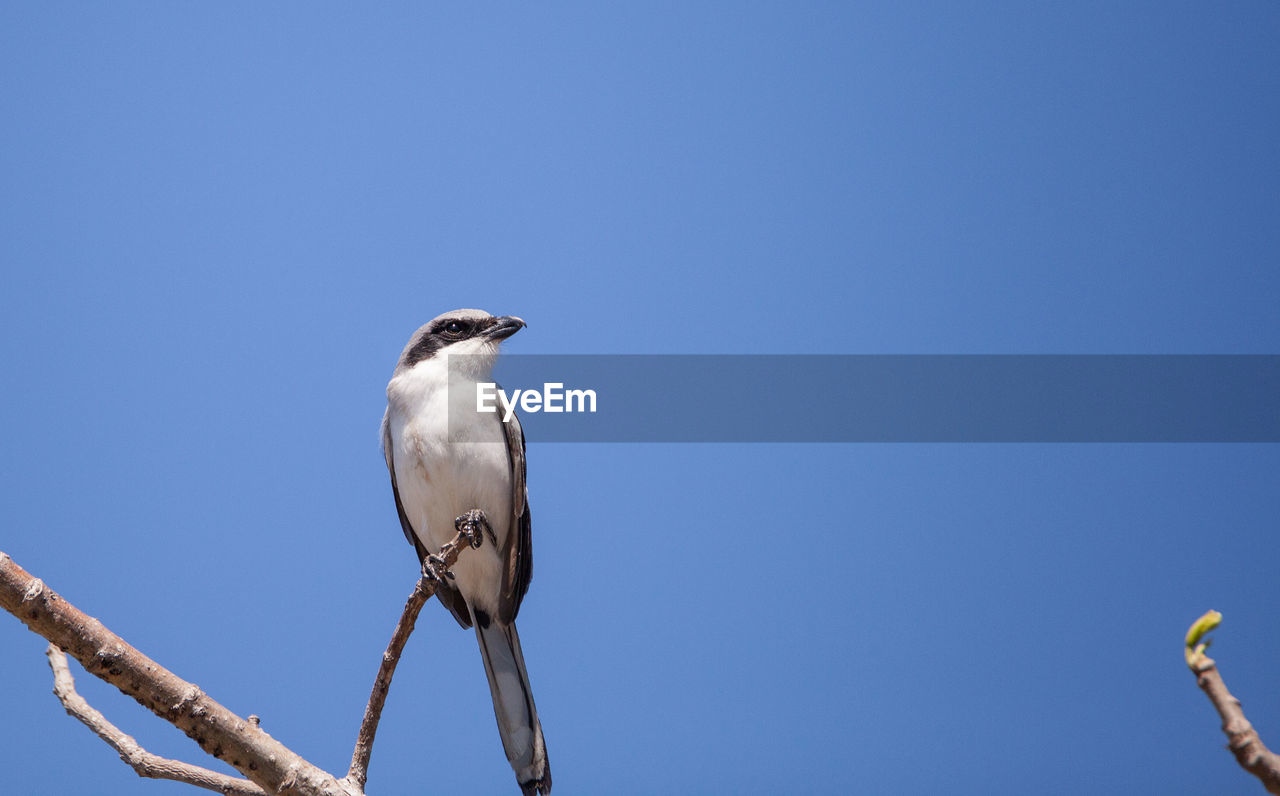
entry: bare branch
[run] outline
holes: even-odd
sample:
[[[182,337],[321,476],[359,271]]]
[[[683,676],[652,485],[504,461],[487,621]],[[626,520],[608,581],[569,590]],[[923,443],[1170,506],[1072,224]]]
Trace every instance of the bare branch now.
[[[328,773],[304,760],[251,722],[239,716],[125,642],[96,619],[81,612],[0,552],[0,606],[20,619],[29,629],[66,651],[83,665],[86,671],[110,683],[188,735],[206,752],[228,763],[268,793],[302,796],[351,796],[355,791]]]
[[[134,738],[120,730],[76,692],[73,678],[65,654],[51,642],[46,651],[54,677],[54,692],[69,714],[87,726],[118,753],[121,759],[141,777],[174,780],[232,796],[265,796],[265,791],[247,779],[235,778],[197,766],[157,756],[144,750]]]
[[[1242,767],[1260,779],[1269,793],[1280,794],[1280,756],[1268,750],[1251,724],[1245,717],[1240,703],[1228,690],[1215,662],[1204,653],[1210,642],[1200,640],[1220,623],[1222,616],[1218,611],[1209,611],[1194,623],[1189,630],[1185,642],[1185,655],[1188,666],[1197,677],[1197,684],[1206,694],[1222,719],[1222,729],[1229,739],[1228,747]]]
[[[423,562],[423,572],[407,601],[405,607],[382,659],[362,721],[346,780],[362,792],[365,786],[374,740],[391,681],[404,647],[413,630],[421,608],[434,593],[441,579],[455,563],[462,550],[473,542],[474,529],[468,531],[462,530],[433,557],[427,557]]]
[[[261,730],[255,716],[244,720],[129,645],[96,620],[79,611],[0,552],[0,606],[19,618],[28,628],[51,642],[47,652],[55,680],[54,691],[68,712],[106,741],[140,776],[178,781],[235,796],[265,796],[269,793],[296,796],[362,796],[375,735],[396,666],[421,609],[466,547],[480,547],[482,513],[473,510],[457,520],[458,534],[436,554],[425,557],[422,574],[408,600],[382,660],[362,722],[347,777],[339,780],[298,756]],[[146,752],[132,737],[119,730],[77,693],[63,650],[77,658],[88,672],[112,684],[184,732],[210,754],[229,763],[249,778],[239,779]]]

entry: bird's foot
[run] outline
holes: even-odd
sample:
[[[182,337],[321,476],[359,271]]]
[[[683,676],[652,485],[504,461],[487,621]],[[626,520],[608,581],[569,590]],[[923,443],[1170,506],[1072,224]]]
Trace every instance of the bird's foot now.
[[[448,569],[445,560],[439,556],[434,554],[430,554],[423,559],[422,566],[422,572],[424,577],[429,581],[436,583],[440,583],[443,577],[447,577],[452,580],[454,576]]]
[[[457,531],[465,535],[472,548],[479,548],[486,534],[493,545],[497,544],[496,538],[484,512],[478,509],[472,509],[455,519],[455,527]]]

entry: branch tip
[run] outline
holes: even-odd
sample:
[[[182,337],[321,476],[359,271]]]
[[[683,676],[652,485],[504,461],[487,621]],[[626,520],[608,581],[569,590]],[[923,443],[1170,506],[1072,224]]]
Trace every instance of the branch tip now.
[[[1186,634],[1184,656],[1188,667],[1197,672],[1207,662],[1212,663],[1204,654],[1212,640],[1200,641],[1221,623],[1223,615],[1215,610],[1209,610],[1193,623]]]
[[[1209,610],[1195,621],[1190,627],[1186,636],[1186,646],[1191,647],[1196,645],[1205,634],[1213,630],[1221,623],[1223,616],[1219,611]]]
[[[1266,748],[1256,731],[1245,716],[1240,702],[1229,691],[1215,662],[1204,654],[1209,642],[1204,636],[1219,625],[1222,619],[1221,612],[1211,610],[1207,612],[1190,627],[1185,640],[1185,656],[1189,667],[1196,676],[1197,684],[1209,699],[1222,720],[1222,729],[1228,739],[1228,747],[1241,767],[1258,778],[1269,793],[1280,794],[1280,757]]]

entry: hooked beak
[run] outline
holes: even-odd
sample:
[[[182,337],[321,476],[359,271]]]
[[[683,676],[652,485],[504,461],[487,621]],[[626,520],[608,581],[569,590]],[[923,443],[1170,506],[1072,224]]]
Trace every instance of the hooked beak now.
[[[494,319],[495,323],[482,333],[486,338],[495,342],[503,340],[511,336],[528,324],[520,318],[515,316],[503,316]]]

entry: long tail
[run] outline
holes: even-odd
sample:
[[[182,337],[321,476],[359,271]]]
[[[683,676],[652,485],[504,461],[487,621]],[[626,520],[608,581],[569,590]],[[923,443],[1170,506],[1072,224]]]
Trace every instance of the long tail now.
[[[514,771],[524,796],[546,795],[550,793],[552,783],[545,745],[532,694],[515,625],[505,625],[477,611],[475,628],[490,687],[494,710],[505,753]]]

